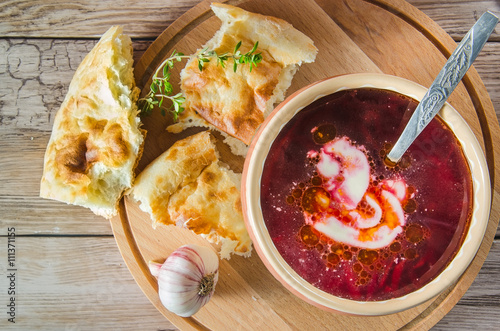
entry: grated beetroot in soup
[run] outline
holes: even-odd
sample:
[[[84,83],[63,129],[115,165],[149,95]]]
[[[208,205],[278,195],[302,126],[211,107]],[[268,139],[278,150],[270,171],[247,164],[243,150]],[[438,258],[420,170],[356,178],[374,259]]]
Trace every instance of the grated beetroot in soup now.
[[[435,278],[448,264],[456,254],[468,228],[472,211],[472,182],[468,165],[458,141],[449,128],[437,117],[426,127],[398,164],[392,167],[386,165],[384,158],[399,136],[418,103],[412,99],[391,91],[365,88],[338,92],[322,98],[300,111],[285,125],[272,145],[265,163],[261,183],[261,204],[265,223],[276,248],[289,265],[303,278],[319,289],[340,297],[364,301],[378,301],[402,296],[420,288]]]

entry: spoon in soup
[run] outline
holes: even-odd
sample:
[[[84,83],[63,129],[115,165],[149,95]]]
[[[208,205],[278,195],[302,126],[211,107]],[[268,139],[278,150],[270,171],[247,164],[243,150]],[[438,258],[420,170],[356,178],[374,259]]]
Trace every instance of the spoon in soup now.
[[[395,166],[409,147],[417,137],[440,110],[452,92],[459,83],[476,58],[494,29],[500,19],[492,13],[488,11],[482,15],[468,32],[454,51],[418,105],[402,133],[393,147],[386,157],[386,163]]]

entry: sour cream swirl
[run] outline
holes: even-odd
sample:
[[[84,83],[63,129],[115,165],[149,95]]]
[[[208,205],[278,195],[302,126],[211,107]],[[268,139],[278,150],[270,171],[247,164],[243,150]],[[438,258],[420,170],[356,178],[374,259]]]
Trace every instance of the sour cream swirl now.
[[[373,186],[373,178],[366,152],[362,146],[356,146],[346,137],[339,137],[323,145],[319,153],[319,160],[316,166],[317,173],[325,179],[323,187],[329,194],[329,198],[322,195],[318,199],[323,207],[313,211],[309,209],[304,211],[306,222],[318,231],[336,241],[360,248],[376,249],[385,247],[391,244],[402,231],[405,224],[405,216],[402,205],[406,197],[407,186],[403,179],[386,179]],[[317,158],[319,152],[311,151],[307,155]]]

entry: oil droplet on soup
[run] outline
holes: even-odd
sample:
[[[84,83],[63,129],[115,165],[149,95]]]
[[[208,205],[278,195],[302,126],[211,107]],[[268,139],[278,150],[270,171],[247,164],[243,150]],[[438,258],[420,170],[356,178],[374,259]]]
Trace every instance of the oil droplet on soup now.
[[[300,234],[300,238],[306,245],[313,246],[317,245],[319,241],[319,237],[314,231],[311,226],[306,225],[301,228]]]
[[[323,124],[319,126],[314,128],[312,132],[313,134],[313,140],[318,144],[324,144],[334,139],[336,135],[336,129],[334,125],[332,124]]]
[[[385,158],[417,104],[413,99],[388,91],[369,89],[358,89],[336,93],[320,99],[302,110],[284,126],[272,145],[265,163],[261,183],[261,202],[264,219],[272,240],[285,261],[304,279],[325,292],[349,299],[371,301],[384,300],[405,295],[423,286],[437,276],[454,257],[468,228],[472,207],[472,184],[467,163],[457,140],[449,128],[438,118],[434,119],[411,146],[397,165],[387,166]]]
[[[301,202],[303,210],[309,213],[313,213],[325,211],[329,207],[330,203],[329,193],[323,188],[319,187],[310,187],[303,193],[302,198],[302,202]]]

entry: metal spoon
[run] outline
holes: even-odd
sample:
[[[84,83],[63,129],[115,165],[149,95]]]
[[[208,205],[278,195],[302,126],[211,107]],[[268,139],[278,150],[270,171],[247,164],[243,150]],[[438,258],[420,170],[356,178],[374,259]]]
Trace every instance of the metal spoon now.
[[[465,36],[450,57],[418,105],[400,137],[387,156],[388,162],[394,164],[398,162],[408,148],[427,125],[443,106],[445,102],[461,80],[474,61],[493,31],[499,20],[497,16],[488,11],[482,15]]]

